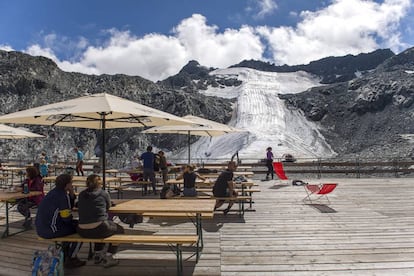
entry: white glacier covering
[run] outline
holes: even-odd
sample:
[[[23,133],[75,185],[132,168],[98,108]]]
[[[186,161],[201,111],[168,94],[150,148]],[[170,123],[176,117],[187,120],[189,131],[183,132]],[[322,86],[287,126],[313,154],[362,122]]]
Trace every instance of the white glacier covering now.
[[[245,133],[228,134],[217,137],[203,137],[191,145],[191,154],[192,162],[201,162],[207,159],[229,159],[237,150],[242,160],[257,160],[265,157],[267,147],[272,147],[275,158],[280,158],[284,153],[289,153],[298,158],[313,158],[334,156],[335,154],[320,132],[320,127],[317,123],[307,120],[300,110],[292,110],[287,108],[277,94],[289,94],[302,92],[312,87],[320,85],[319,80],[312,75],[305,72],[284,73],[266,72],[245,68],[217,69],[210,74],[236,78],[242,81],[242,85],[235,87],[210,88],[199,92],[206,95],[227,98],[236,98],[233,115],[229,125],[246,130]],[[187,153],[184,146],[182,151],[176,156],[185,159]]]

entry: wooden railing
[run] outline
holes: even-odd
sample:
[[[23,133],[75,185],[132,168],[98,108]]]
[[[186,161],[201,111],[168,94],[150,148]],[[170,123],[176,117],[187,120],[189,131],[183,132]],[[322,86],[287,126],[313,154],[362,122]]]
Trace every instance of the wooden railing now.
[[[359,178],[365,176],[393,176],[397,177],[404,176],[414,177],[414,160],[410,159],[396,158],[390,160],[379,160],[359,159],[342,161],[318,159],[299,159],[294,162],[283,162],[285,171],[289,178],[299,178],[305,175],[319,178],[333,175]],[[252,171],[256,174],[265,174],[267,169],[263,161],[247,160],[248,161],[241,160],[243,165],[252,167]],[[94,166],[101,166],[96,160],[85,160],[84,169],[88,171],[93,171]],[[201,164],[196,165],[205,166],[211,165],[226,164],[228,160],[220,159],[222,160],[206,160]],[[75,162],[58,162],[58,166],[56,166],[56,173],[60,172],[66,167],[75,167]],[[9,162],[13,162],[20,165],[30,163],[23,160],[9,160]],[[174,160],[167,160],[174,162]],[[51,168],[55,169],[52,165]]]
[[[335,174],[350,177],[350,176],[358,178],[365,175],[369,176],[376,175],[392,175],[396,177],[399,177],[406,174],[414,173],[414,160],[407,160],[395,159],[391,161],[372,161],[366,160],[344,161],[329,161],[319,160],[304,162],[299,161],[293,162],[284,162],[284,169],[287,175],[299,175],[312,174],[319,178],[323,177],[323,176]],[[251,164],[255,173],[265,173],[267,169],[264,166],[264,164]]]

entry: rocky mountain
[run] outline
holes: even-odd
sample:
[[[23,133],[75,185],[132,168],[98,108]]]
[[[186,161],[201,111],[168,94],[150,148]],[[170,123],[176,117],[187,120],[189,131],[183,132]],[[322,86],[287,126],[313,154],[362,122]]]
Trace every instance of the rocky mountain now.
[[[213,87],[228,86],[238,86],[242,83],[235,78],[224,78],[210,75],[209,73],[217,68],[209,68],[202,66],[196,61],[191,61],[181,69],[179,73],[164,80],[157,83],[168,89],[182,90],[188,92],[195,93],[201,90],[206,90],[209,86]]]
[[[318,76],[325,85],[313,87],[299,94],[285,94],[279,96],[289,108],[300,110],[307,119],[320,124],[324,137],[340,158],[391,156],[410,156],[412,148],[410,141],[405,134],[413,133],[414,69],[414,52],[413,48],[396,55],[389,50],[378,50],[371,53],[354,56],[330,57],[304,65],[288,66],[279,66],[259,61],[244,61],[234,66],[242,66],[270,72],[294,72],[301,70]],[[23,53],[0,51],[0,98],[2,114],[64,100],[87,94],[105,92],[132,100],[179,116],[190,114],[225,123],[229,121],[233,113],[234,97],[222,98],[206,96],[199,92],[211,87],[220,88],[241,86],[241,81],[236,77],[226,77],[209,73],[216,69],[200,65],[197,61],[191,61],[177,74],[157,83],[142,78],[123,75],[90,75],[62,72],[51,59],[30,56]],[[29,130],[46,135],[46,139],[14,141],[0,141],[0,148],[4,157],[32,159],[42,150],[46,149],[50,154],[65,158],[73,157],[72,147],[76,145],[84,149],[88,157],[93,155],[100,136],[94,130],[36,126],[26,126]],[[174,151],[186,144],[186,137],[178,135],[142,135],[138,129],[125,129],[121,130],[109,130],[107,147],[109,162],[119,167],[124,160],[143,150],[149,143],[167,151]]]
[[[329,57],[318,60],[305,65],[297,65],[291,66],[285,65],[281,66],[277,66],[273,64],[260,61],[250,60],[245,60],[238,64],[231,66],[234,67],[247,67],[262,71],[277,72],[291,72],[304,71],[321,77],[321,84],[329,84],[348,81],[368,72],[375,68],[386,60],[395,55],[390,49],[380,49],[369,53],[362,53],[358,55],[348,55],[340,57]]]
[[[414,47],[403,52],[387,59],[374,70],[358,78],[345,82],[312,88],[300,94],[282,96],[288,106],[302,110],[305,116],[310,120],[319,122],[325,131],[323,133],[328,142],[341,157],[355,157],[359,156],[377,158],[384,157],[413,157],[413,146],[410,136],[414,131]]]
[[[189,93],[182,89],[178,90],[168,89],[143,78],[123,75],[102,75],[98,76],[64,72],[51,60],[43,57],[34,57],[23,53],[0,51],[0,101],[2,105],[0,112],[3,114],[77,97],[82,95],[105,92],[122,97],[180,116],[191,114],[208,118],[220,122],[227,122],[232,115],[231,100],[226,100],[209,97],[196,93]],[[44,134],[47,138],[34,141],[0,141],[3,156],[8,156],[16,158],[30,158],[37,155],[41,150],[46,149],[53,155],[68,157],[73,155],[71,149],[76,145],[84,149],[91,157],[98,142],[95,131],[86,129],[56,128],[37,126],[27,126],[29,130]],[[108,150],[113,158],[131,157],[135,152],[141,152],[149,144],[154,144],[166,150],[173,150],[186,142],[186,137],[178,136],[173,139],[169,136],[142,135],[138,129],[123,129],[119,130],[109,130]]]

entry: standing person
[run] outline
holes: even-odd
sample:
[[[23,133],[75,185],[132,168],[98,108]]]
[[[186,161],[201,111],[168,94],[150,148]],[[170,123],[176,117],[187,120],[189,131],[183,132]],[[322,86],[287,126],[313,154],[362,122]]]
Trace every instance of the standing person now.
[[[176,178],[178,180],[182,179],[184,180],[184,184],[183,195],[187,197],[193,197],[197,196],[197,193],[195,185],[197,177],[203,180],[207,179],[203,177],[198,174],[199,173],[194,172],[194,166],[190,165],[185,165],[183,173]]]
[[[152,146],[147,146],[147,151],[143,153],[140,157],[141,160],[143,160],[143,177],[144,181],[148,181],[148,179],[150,180],[152,185],[154,195],[155,193],[156,195],[156,184],[154,168],[154,164],[155,156],[153,152],[152,151]],[[145,193],[147,192],[147,188],[145,185]]]
[[[87,188],[80,193],[78,203],[79,223],[77,227],[77,231],[80,236],[87,238],[105,238],[115,234],[120,234],[124,233],[123,227],[108,219],[108,211],[111,206],[111,201],[109,193],[102,189],[102,181],[100,175],[93,174],[88,176],[86,183]],[[120,261],[113,258],[113,254],[117,253],[118,245],[109,244],[106,255],[104,251],[105,243],[95,243],[94,248],[95,252],[94,259],[95,264],[103,263],[105,268],[111,267],[117,265]]]
[[[72,211],[76,197],[72,184],[72,176],[68,174],[61,174],[56,179],[55,184],[55,188],[50,191],[39,205],[35,221],[37,234],[41,237],[47,239],[65,236],[71,234],[76,233],[77,220],[73,220]],[[64,242],[63,244],[65,261],[65,268],[73,268],[82,266],[87,263],[78,259],[77,255],[83,243],[71,242]]]
[[[83,165],[83,161],[84,155],[82,151],[77,148],[79,147],[75,147],[74,150],[75,153],[76,151],[76,159],[77,157],[76,166],[76,172],[79,177],[80,173],[83,177],[84,176]]]
[[[46,160],[46,158],[45,160],[44,158],[40,160],[40,163],[39,168],[41,177],[47,177],[48,175],[48,164]]]
[[[162,177],[164,186],[165,186],[168,179],[168,170],[166,157],[164,152],[163,151],[159,151],[158,153],[159,157],[159,168],[161,172]]]
[[[272,149],[273,148],[269,147],[265,150],[267,150],[266,155],[266,165],[268,169],[266,176],[266,180],[269,180],[269,176],[270,174],[273,181],[274,177],[273,160],[274,155],[273,157]]]
[[[39,158],[39,162],[40,164],[43,159],[46,160],[46,163],[50,163],[50,158],[48,157],[46,152],[44,151],[42,151]]]
[[[32,196],[27,198],[19,199],[17,205],[17,209],[25,218],[23,225],[24,228],[29,229],[32,227],[32,222],[30,209],[34,206],[38,206],[43,199],[45,195],[44,194],[44,183],[41,176],[40,177],[39,171],[36,167],[32,166],[26,168],[26,178],[23,182],[19,190],[25,192],[25,185],[28,191],[40,191],[41,193],[40,195]]]
[[[237,197],[237,194],[235,190],[234,191],[233,173],[237,168],[237,166],[236,162],[232,161],[231,160],[228,164],[227,170],[223,171],[219,176],[216,181],[213,188],[213,195],[216,197]],[[220,207],[224,204],[224,200],[216,200],[215,210]],[[233,203],[234,202],[230,201],[227,208],[222,212],[226,215],[232,207]]]

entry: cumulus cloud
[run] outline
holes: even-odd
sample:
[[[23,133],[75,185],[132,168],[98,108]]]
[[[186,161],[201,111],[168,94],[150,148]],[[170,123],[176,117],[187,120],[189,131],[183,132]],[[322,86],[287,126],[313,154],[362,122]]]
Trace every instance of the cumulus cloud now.
[[[270,53],[267,60],[280,64],[302,64],[328,56],[338,56],[371,51],[381,47],[390,47],[397,52],[403,46],[398,28],[401,20],[410,7],[410,0],[385,0],[381,4],[366,0],[333,0],[331,4],[317,11],[303,11],[298,16],[299,21],[295,27],[282,26],[276,27],[263,26],[253,27],[244,25],[237,29],[227,29],[220,31],[218,26],[208,24],[206,17],[197,13],[179,22],[170,35],[153,33],[138,37],[128,31],[120,31],[115,29],[107,30],[107,38],[102,45],[91,45],[85,37],[72,42],[65,38],[51,34],[44,37],[43,46],[33,45],[25,51],[33,55],[41,55],[51,58],[65,71],[73,71],[91,74],[124,74],[141,76],[153,81],[161,80],[176,73],[190,60],[196,60],[205,66],[223,68],[236,64],[245,59],[265,60],[264,55]],[[78,50],[78,54],[64,60],[59,60],[54,51],[69,46]],[[276,2],[263,0],[263,12],[277,8]]]
[[[398,30],[398,24],[410,6],[410,0],[385,0],[381,5],[372,1],[358,0],[334,0],[332,4],[323,9],[314,12],[306,11],[300,12],[301,20],[296,27],[267,27],[263,26],[257,28],[258,33],[268,41],[275,62],[279,64],[296,64],[305,63],[328,56],[338,56],[348,54],[355,54],[372,51],[380,47],[389,47],[398,52],[403,44],[402,44]]]
[[[131,75],[137,75],[154,81],[164,79],[176,73],[190,60],[196,60],[205,66],[218,67],[227,67],[239,62],[244,59],[261,59],[264,48],[252,27],[244,26],[238,30],[228,29],[221,33],[217,32],[219,27],[207,25],[206,18],[199,14],[195,14],[189,18],[182,20],[178,26],[173,29],[173,35],[169,36],[161,34],[149,34],[142,37],[134,36],[128,31],[109,30],[110,38],[103,46],[88,46],[77,63],[63,62],[57,59],[50,47],[41,48],[37,45],[30,47],[26,52],[37,55],[43,55],[52,59],[65,71],[74,71],[97,74],[101,73],[114,74],[120,73]],[[55,41],[55,37],[51,36],[47,39],[48,43]]]
[[[91,66],[87,66],[79,62],[61,61],[55,54],[53,50],[49,48],[45,48],[37,44],[33,45],[32,45],[25,50],[26,53],[35,56],[43,56],[48,58],[54,61],[58,66],[58,67],[64,71],[73,72],[78,72],[88,74],[99,74],[103,73],[101,72],[97,69]]]
[[[218,33],[218,26],[210,26],[206,24],[206,17],[196,14],[190,18],[183,20],[174,30],[175,35],[191,57],[204,65],[216,67],[225,67],[239,62],[244,59],[261,59],[264,48],[259,38],[255,33],[253,28],[246,26],[242,26],[239,30],[231,29],[227,29],[222,33]]]
[[[14,51],[14,50],[10,45],[4,44],[0,44],[0,50],[9,51]]]

